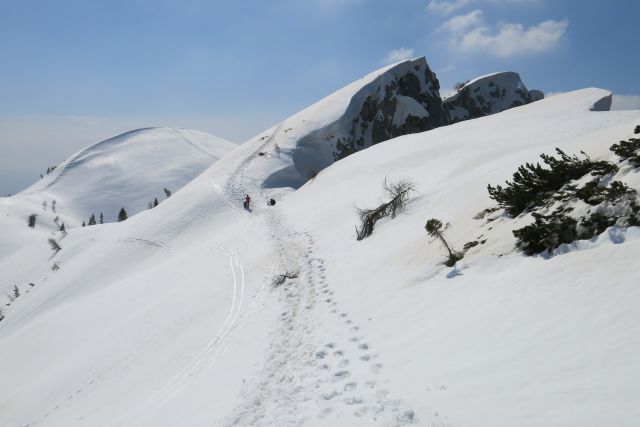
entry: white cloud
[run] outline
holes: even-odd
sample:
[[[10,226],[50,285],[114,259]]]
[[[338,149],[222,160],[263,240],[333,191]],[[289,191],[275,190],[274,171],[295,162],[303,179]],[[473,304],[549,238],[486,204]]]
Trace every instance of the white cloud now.
[[[406,60],[413,58],[414,53],[414,49],[410,48],[400,47],[399,49],[395,49],[389,52],[385,57],[384,61],[389,64]]]
[[[449,31],[453,33],[458,33],[464,31],[468,29],[477,27],[483,23],[483,14],[482,10],[475,10],[465,15],[459,15],[455,16],[442,24],[439,30],[445,30]]]
[[[427,6],[427,10],[444,15],[448,15],[470,4],[475,3],[509,4],[524,4],[537,2],[540,0],[431,0]]]
[[[445,15],[447,15],[477,0],[431,0],[427,6],[427,9],[430,11],[439,13]]]
[[[492,26],[486,23],[482,10],[477,9],[468,13],[455,16],[441,25],[438,31],[446,31],[449,35],[449,43],[453,49],[464,52],[475,52],[502,58],[535,54],[548,52],[556,48],[565,36],[569,23],[567,19],[559,21],[553,20],[548,20],[536,25],[527,28],[522,23],[501,23],[496,26]]]
[[[551,51],[557,47],[564,36],[569,24],[568,19],[561,20],[563,21],[548,20],[526,29],[521,23],[504,23],[499,25],[496,31],[486,26],[482,25],[463,35],[459,42],[460,49],[464,51],[478,51],[499,57],[510,57],[541,53]]]
[[[612,103],[611,110],[640,110],[640,95],[624,95],[614,94],[612,99]]]

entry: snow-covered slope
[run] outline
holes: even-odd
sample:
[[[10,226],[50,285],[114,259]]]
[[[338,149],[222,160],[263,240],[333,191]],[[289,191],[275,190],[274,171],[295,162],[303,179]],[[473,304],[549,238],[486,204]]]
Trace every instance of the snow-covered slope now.
[[[88,221],[90,215],[103,213],[105,222],[117,221],[118,212],[122,206],[132,215],[145,209],[156,197],[160,201],[165,198],[164,187],[175,192],[200,173],[237,146],[221,138],[199,131],[175,128],[146,128],[131,131],[94,144],[78,152],[66,160],[38,182],[16,195],[20,197],[38,199],[39,205],[46,201],[51,209],[51,204],[55,199],[59,216],[65,218],[67,226],[78,226],[83,221]]]
[[[467,83],[454,94],[443,99],[443,105],[449,114],[451,122],[456,122],[485,116],[543,99],[545,95],[539,90],[528,90],[522,81],[519,74],[514,72],[500,72],[479,77]]]
[[[193,130],[170,128],[146,128],[128,132],[94,144],[76,153],[63,162],[49,174],[25,190],[11,197],[0,198],[0,233],[11,238],[0,239],[0,271],[5,271],[0,282],[0,304],[7,299],[5,294],[16,285],[25,281],[25,275],[29,274],[28,262],[43,262],[51,256],[46,241],[64,225],[67,230],[88,223],[91,215],[99,222],[102,213],[104,223],[116,221],[120,208],[124,207],[129,217],[145,209],[157,198],[160,203],[166,199],[164,188],[175,192],[226,154],[235,149],[237,145],[209,134]],[[27,219],[32,214],[36,215],[35,228],[27,228]],[[25,265],[24,269],[9,269],[16,265]]]
[[[609,144],[628,137],[640,120],[639,111],[595,112],[590,108],[609,93],[587,88],[493,115],[387,141],[332,164],[295,192],[278,194],[276,206],[267,206],[264,199],[274,190],[261,184],[282,166],[259,155],[270,144],[285,147],[292,140],[287,127],[271,130],[230,153],[159,206],[122,222],[74,229],[62,241],[63,249],[43,265],[13,263],[4,270],[22,271],[21,296],[5,309],[6,318],[0,324],[0,425],[83,426],[247,426],[251,425],[360,426],[382,425],[461,426],[634,426],[640,414],[637,353],[640,349],[638,313],[640,236],[636,228],[627,230],[624,243],[604,236],[587,248],[549,259],[524,257],[513,250],[513,239],[506,228],[472,251],[453,269],[442,266],[442,249],[424,233],[424,222],[432,216],[453,224],[447,235],[455,248],[476,237],[485,223],[472,217],[491,205],[485,185],[507,179],[518,165],[558,146],[570,153],[585,150],[595,158],[608,156]],[[379,222],[371,238],[355,241],[356,206],[376,206],[384,178],[411,178],[419,192],[400,216]],[[272,289],[272,278],[288,271],[298,276]],[[254,197],[251,213],[239,205],[246,192]],[[49,268],[55,261],[61,268],[53,273]]]
[[[424,405],[416,409],[421,425],[488,426],[596,426],[601,424],[634,425],[640,412],[635,403],[640,397],[640,387],[633,384],[640,376],[640,366],[633,355],[640,346],[639,316],[636,308],[640,302],[640,280],[634,259],[640,254],[640,233],[636,227],[625,233],[612,229],[593,242],[580,242],[570,253],[550,259],[526,258],[514,251],[515,240],[510,230],[523,224],[501,224],[498,230],[491,230],[493,223],[474,218],[482,209],[496,205],[487,195],[486,185],[510,178],[517,166],[557,147],[572,153],[584,150],[595,158],[611,159],[610,144],[629,137],[640,120],[640,112],[590,112],[593,105],[610,94],[589,88],[484,118],[397,139],[365,151],[336,164],[286,200],[283,207],[296,222],[296,226],[318,236],[318,245],[331,255],[329,281],[337,284],[335,299],[348,302],[344,308],[368,342],[380,355],[393,354],[384,364],[384,372],[394,378],[386,388]],[[419,194],[403,216],[379,223],[370,238],[357,242],[353,226],[359,224],[353,208],[377,206],[385,178],[414,180]],[[472,249],[453,270],[442,266],[447,251],[424,233],[425,221],[435,217],[452,224],[445,237],[458,251],[468,241],[486,237],[487,243]]]

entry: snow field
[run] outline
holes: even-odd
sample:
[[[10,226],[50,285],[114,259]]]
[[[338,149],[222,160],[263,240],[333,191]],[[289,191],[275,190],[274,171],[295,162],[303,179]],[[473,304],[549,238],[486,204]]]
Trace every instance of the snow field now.
[[[595,158],[606,158],[610,144],[626,137],[640,120],[640,112],[592,112],[590,107],[608,94],[605,90],[589,89],[561,95],[488,117],[391,140],[351,156],[327,168],[298,190],[265,186],[265,180],[291,160],[275,156],[276,145],[285,152],[306,133],[341,115],[332,101],[319,102],[317,120],[294,137],[286,121],[232,151],[153,210],[141,212],[124,222],[70,230],[59,251],[27,274],[16,260],[2,265],[10,274],[38,284],[14,302],[0,326],[0,361],[3,383],[0,405],[0,424],[56,426],[83,425],[154,426],[188,425],[431,426],[565,426],[634,425],[639,414],[638,319],[637,257],[640,246],[636,229],[563,248],[553,258],[526,258],[515,252],[511,229],[522,226],[527,219],[473,219],[492,204],[485,187],[509,179],[517,166],[559,146],[570,154],[583,149]],[[384,178],[411,178],[419,189],[405,211],[395,219],[379,221],[372,236],[359,242],[355,240],[356,207],[370,207],[379,202]],[[488,241],[472,249],[453,270],[442,265],[443,249],[425,235],[424,224],[431,216],[453,224],[446,236],[456,249],[481,235]],[[299,274],[273,289],[272,278],[289,270]],[[253,197],[251,213],[241,208],[245,193]],[[308,108],[298,119],[304,121],[316,111]],[[278,199],[275,207],[265,205],[269,196]],[[354,93],[366,79],[347,90]],[[61,270],[48,269],[56,261]]]

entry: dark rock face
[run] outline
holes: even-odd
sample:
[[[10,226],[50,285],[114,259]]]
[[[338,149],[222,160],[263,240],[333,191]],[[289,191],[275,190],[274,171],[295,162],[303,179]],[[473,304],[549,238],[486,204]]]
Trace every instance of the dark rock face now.
[[[518,73],[510,72],[502,72],[478,78],[467,84],[460,89],[455,94],[444,99],[442,104],[449,114],[451,123],[481,117],[533,102],[544,98],[544,94],[540,91],[536,90],[529,91],[521,80]]]
[[[533,89],[529,91],[530,99],[531,97],[531,102],[535,102],[544,99],[544,94],[542,91]]]
[[[544,93],[536,90],[529,91],[521,80],[519,74],[512,72],[498,73],[476,79],[462,87],[457,93],[443,100],[439,95],[440,86],[437,77],[430,69],[424,58],[401,64],[383,74],[373,82],[376,91],[371,91],[371,85],[362,89],[367,93],[358,106],[350,105],[351,112],[357,107],[347,127],[348,132],[336,138],[333,156],[335,161],[373,145],[403,135],[421,132],[465,120],[481,117],[533,102],[544,98]],[[354,96],[354,101],[361,100]]]
[[[610,111],[612,103],[612,93],[608,96],[603,98],[595,103],[591,109],[591,111]]]
[[[447,112],[443,108],[439,92],[440,86],[435,74],[431,71],[424,58],[402,63],[378,77],[374,82],[363,89],[366,97],[355,97],[348,110],[357,113],[350,117],[346,127],[346,133],[336,139],[333,156],[336,161],[370,146],[402,135],[426,131],[447,124],[449,120]]]

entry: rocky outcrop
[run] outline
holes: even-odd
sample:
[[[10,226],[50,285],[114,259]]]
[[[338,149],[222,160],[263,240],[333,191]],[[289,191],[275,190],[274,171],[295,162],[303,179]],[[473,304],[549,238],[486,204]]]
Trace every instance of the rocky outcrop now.
[[[382,73],[358,91],[351,100],[344,115],[335,123],[311,133],[301,141],[301,145],[312,145],[314,141],[327,140],[333,145],[332,155],[334,161],[376,144],[402,135],[430,130],[448,123],[448,116],[442,105],[442,100],[439,93],[440,86],[437,77],[430,69],[424,57],[396,64]]]
[[[480,77],[466,84],[455,93],[443,100],[443,106],[449,115],[450,123],[481,117],[493,114],[515,107],[527,104],[544,98],[544,94],[537,90],[528,90],[522,81],[518,73],[512,72],[501,72]]]
[[[334,159],[338,160],[370,146],[402,135],[426,131],[448,123],[448,116],[443,107],[439,92],[440,86],[437,77],[430,69],[424,57],[400,64],[382,74],[370,84],[363,88],[353,100],[346,114],[338,124],[345,132],[335,140]]]
[[[610,95],[604,97],[598,101],[594,103],[593,108],[592,106],[591,111],[610,111],[612,103],[612,94],[608,94]]]
[[[403,135],[425,131],[449,124],[449,117],[442,105],[439,81],[429,67],[425,58],[421,57],[384,67],[354,82],[279,124],[272,135],[267,134],[256,138],[257,143],[273,138],[278,149],[273,151],[265,150],[265,163],[271,163],[272,173],[262,181],[264,186],[270,188],[287,186],[296,188],[336,161],[381,142]]]
[[[260,166],[250,167],[248,171],[266,188],[299,187],[336,161],[381,142],[404,135],[422,132],[464,120],[492,114],[542,98],[542,92],[527,90],[517,73],[500,73],[479,78],[461,88],[456,94],[443,100],[440,95],[440,83],[423,56],[390,65],[374,72],[346,86],[282,122],[269,131],[255,137],[249,143],[259,145],[262,159]]]

